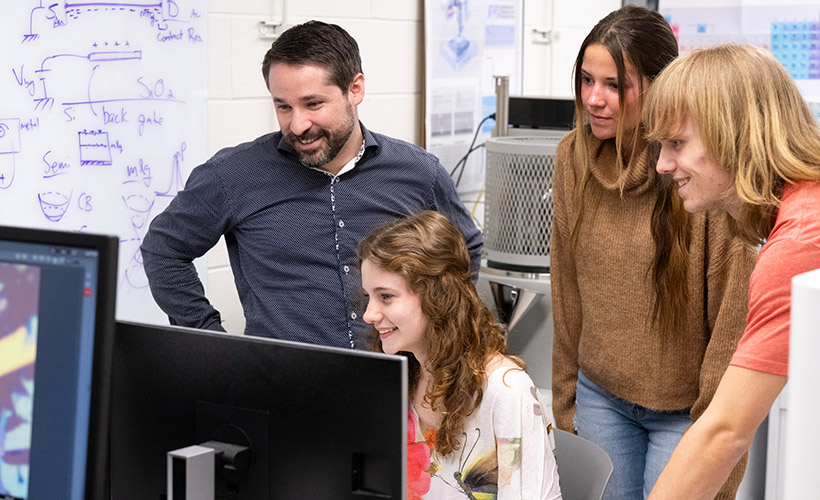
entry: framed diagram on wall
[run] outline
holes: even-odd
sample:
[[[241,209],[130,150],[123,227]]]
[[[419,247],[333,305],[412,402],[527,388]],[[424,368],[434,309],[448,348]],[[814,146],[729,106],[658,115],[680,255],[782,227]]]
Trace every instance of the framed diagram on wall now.
[[[479,149],[469,155],[465,161],[458,163],[468,152],[474,139],[476,144],[481,144],[490,134],[495,122],[483,119],[495,112],[495,76],[509,76],[510,94],[519,95],[521,91],[522,53],[523,0],[425,0],[425,148],[439,158],[442,164],[451,171],[461,193],[479,191],[484,182],[484,156]]]

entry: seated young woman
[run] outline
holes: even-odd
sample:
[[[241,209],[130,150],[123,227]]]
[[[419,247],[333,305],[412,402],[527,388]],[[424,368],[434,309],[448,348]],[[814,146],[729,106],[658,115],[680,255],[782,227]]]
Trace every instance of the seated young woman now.
[[[561,499],[555,458],[551,415],[520,359],[506,354],[506,341],[471,281],[470,262],[464,238],[443,214],[427,211],[380,227],[360,243],[358,254],[364,292],[370,297],[363,320],[375,326],[373,350],[405,355],[409,358],[408,499]]]

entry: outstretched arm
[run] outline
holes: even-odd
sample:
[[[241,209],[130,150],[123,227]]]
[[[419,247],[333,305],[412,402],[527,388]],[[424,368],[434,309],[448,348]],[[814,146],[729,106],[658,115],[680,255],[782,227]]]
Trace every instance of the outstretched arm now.
[[[710,333],[699,376],[699,395],[691,409],[692,421],[697,421],[708,406],[727,368],[745,328],[748,309],[749,278],[757,260],[757,247],[732,235],[728,213],[714,211],[706,214],[704,220],[708,245],[704,254],[706,274],[703,303]],[[715,499],[721,500],[734,499],[746,468],[746,458],[742,457]]]
[[[666,500],[679,499],[683,500],[712,499],[718,492],[739,459],[750,447],[757,429],[765,418],[775,400],[787,382],[787,377],[729,365],[709,406],[703,414],[684,435],[652,491],[649,500]]]

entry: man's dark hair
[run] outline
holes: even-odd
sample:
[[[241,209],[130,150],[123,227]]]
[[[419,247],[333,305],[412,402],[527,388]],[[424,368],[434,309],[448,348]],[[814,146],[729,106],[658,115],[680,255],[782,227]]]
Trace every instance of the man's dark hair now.
[[[336,85],[346,94],[355,76],[362,72],[359,49],[355,40],[340,26],[313,20],[290,28],[284,32],[272,43],[263,60],[262,71],[265,82],[268,87],[270,68],[277,63],[284,63],[294,65],[317,65],[327,69],[330,74],[330,83]]]

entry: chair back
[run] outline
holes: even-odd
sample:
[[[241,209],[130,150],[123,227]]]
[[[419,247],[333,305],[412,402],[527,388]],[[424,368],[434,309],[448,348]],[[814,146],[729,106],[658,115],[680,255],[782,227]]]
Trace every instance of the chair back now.
[[[555,453],[562,495],[564,500],[601,500],[603,494],[614,467],[610,458],[604,450],[595,444],[572,433],[554,428],[555,447]]]

